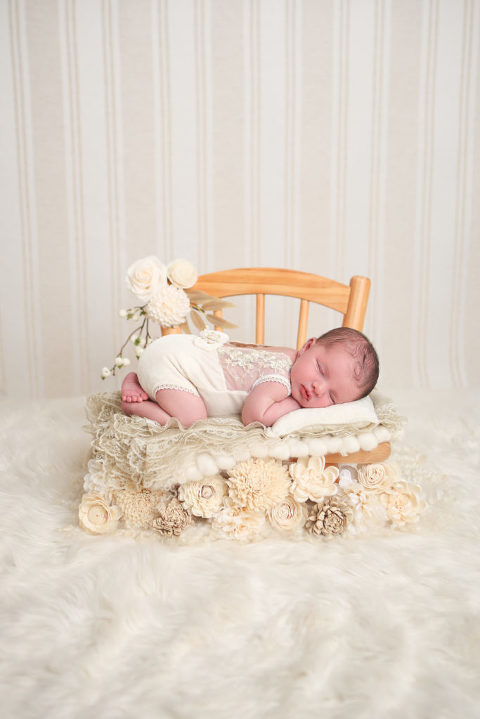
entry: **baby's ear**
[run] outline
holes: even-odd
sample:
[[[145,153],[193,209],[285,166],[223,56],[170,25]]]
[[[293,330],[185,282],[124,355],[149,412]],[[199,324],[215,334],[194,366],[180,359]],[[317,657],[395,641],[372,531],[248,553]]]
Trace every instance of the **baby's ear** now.
[[[302,354],[315,344],[316,340],[315,336],[312,338],[308,339],[304,344],[299,351],[301,355]]]

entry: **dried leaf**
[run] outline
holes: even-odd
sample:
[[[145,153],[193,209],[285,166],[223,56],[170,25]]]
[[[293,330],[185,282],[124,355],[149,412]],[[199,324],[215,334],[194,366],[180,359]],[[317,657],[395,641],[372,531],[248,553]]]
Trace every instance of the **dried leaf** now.
[[[229,307],[235,307],[234,303],[220,299],[214,298],[209,300],[206,300],[200,303],[203,309],[207,310],[211,310],[213,311],[218,310]]]
[[[204,300],[215,299],[209,294],[199,290],[191,289],[184,289],[185,292],[189,298],[191,302],[200,303]]]
[[[193,309],[190,313],[190,317],[191,317],[193,323],[197,329],[202,330],[206,328],[206,324],[204,319],[202,315]]]
[[[226,320],[222,317],[218,317],[212,314],[207,314],[206,319],[213,324],[217,326],[225,329],[239,327],[235,324]]]

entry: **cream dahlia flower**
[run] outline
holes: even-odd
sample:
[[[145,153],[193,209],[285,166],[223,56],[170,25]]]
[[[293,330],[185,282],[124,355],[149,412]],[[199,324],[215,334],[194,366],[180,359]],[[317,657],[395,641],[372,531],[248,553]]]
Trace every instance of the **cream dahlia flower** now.
[[[183,323],[190,310],[190,302],[187,296],[183,290],[172,284],[163,286],[152,296],[145,309],[148,317],[157,322],[163,327],[173,327]]]
[[[359,483],[363,485],[367,489],[382,492],[386,491],[392,483],[393,468],[385,463],[374,463],[376,464],[363,465],[359,465],[357,469],[358,471],[357,478]]]
[[[237,464],[228,471],[229,477],[226,481],[229,487],[229,496],[233,504],[255,511],[264,511],[275,505],[287,495],[290,484],[287,471],[279,460],[253,458]]]
[[[193,522],[191,514],[176,497],[172,497],[170,500],[164,503],[157,505],[157,516],[153,520],[151,526],[152,529],[162,535],[172,536],[173,535],[178,536],[188,526]]]
[[[167,277],[172,283],[183,289],[191,288],[196,282],[198,278],[198,274],[196,268],[189,261],[182,259],[177,259],[170,263],[167,268]]]
[[[113,532],[117,528],[118,522],[121,516],[121,511],[118,507],[109,505],[105,498],[98,494],[84,494],[79,507],[79,523],[85,529],[94,534],[101,534]]]
[[[144,301],[148,301],[159,289],[162,285],[166,284],[166,268],[156,256],[148,256],[133,263],[127,270],[126,282],[129,289],[138,297]]]
[[[380,495],[380,499],[385,507],[388,518],[394,526],[402,526],[408,523],[417,521],[421,512],[422,512],[426,505],[425,501],[421,498],[421,488],[417,485],[410,484],[402,480],[393,483],[391,487],[384,493]]]
[[[289,466],[289,473],[293,480],[290,490],[295,499],[300,502],[304,502],[309,499],[316,502],[321,501],[324,497],[333,495],[337,493],[338,487],[335,483],[339,475],[338,467],[330,466],[325,469],[325,460],[323,456],[301,457]]]
[[[227,485],[224,479],[217,475],[201,481],[193,481],[180,485],[178,489],[178,498],[193,515],[206,518],[210,518],[220,510],[223,504],[224,497],[226,496],[228,489]]]
[[[267,514],[271,524],[276,530],[288,531],[304,525],[308,514],[306,504],[297,502],[291,495],[287,496],[268,510]]]
[[[236,505],[226,498],[222,509],[211,520],[211,525],[212,529],[216,534],[227,538],[231,538],[240,540],[251,541],[259,537],[266,526],[266,521],[264,512],[249,510]]]

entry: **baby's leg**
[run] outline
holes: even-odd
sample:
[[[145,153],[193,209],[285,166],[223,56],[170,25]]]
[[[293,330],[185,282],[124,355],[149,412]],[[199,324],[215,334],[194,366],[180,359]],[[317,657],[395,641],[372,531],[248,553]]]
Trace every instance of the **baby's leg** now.
[[[162,425],[166,424],[171,417],[177,418],[184,427],[188,427],[194,422],[198,420],[207,418],[207,414],[205,404],[201,398],[185,391],[165,389],[167,390],[159,390],[156,394],[156,403],[150,400],[140,402],[122,401],[122,409],[126,414],[144,417],[155,421]]]
[[[137,374],[131,371],[124,379],[122,383],[122,402],[143,402],[148,400],[148,396],[141,386],[138,380]]]

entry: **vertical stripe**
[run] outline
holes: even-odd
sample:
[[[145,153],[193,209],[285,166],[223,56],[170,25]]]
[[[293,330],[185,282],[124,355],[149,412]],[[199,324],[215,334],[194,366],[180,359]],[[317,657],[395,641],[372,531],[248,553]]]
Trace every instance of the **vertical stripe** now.
[[[464,325],[463,320],[465,309],[465,262],[467,255],[467,238],[466,213],[468,172],[470,155],[468,141],[471,121],[469,99],[471,94],[472,56],[474,17],[474,7],[473,0],[465,0],[462,34],[462,59],[459,100],[458,143],[458,151],[456,181],[457,185],[455,217],[454,256],[451,274],[452,282],[452,297],[449,328],[450,370],[454,387],[466,387],[466,374],[463,361],[464,339],[462,330]]]
[[[152,5],[153,51],[154,112],[155,126],[156,203],[157,213],[157,254],[168,261],[173,258],[172,199],[171,142],[170,80],[169,59],[168,22],[168,0],[154,0]]]
[[[245,44],[244,11],[247,5],[240,0],[229,0],[228,4],[221,0],[211,0],[212,82],[213,158],[212,181],[215,200],[213,221],[214,251],[214,269],[243,266],[245,262],[245,231],[244,194],[247,190],[244,182],[246,158],[249,149],[245,142],[244,114],[245,110],[245,61],[244,52]]]
[[[381,372],[381,383],[390,387],[413,386],[412,356],[416,350],[413,341],[415,315],[418,309],[414,294],[415,267],[414,263],[417,199],[417,170],[420,145],[418,138],[420,88],[422,9],[416,0],[391,0],[390,59],[387,84],[389,97],[386,136],[385,225],[387,229],[383,246],[384,262],[382,277],[377,278],[379,297],[383,306]]]
[[[260,4],[259,0],[251,0],[245,6],[245,140],[246,153],[245,172],[245,224],[244,228],[245,236],[244,245],[245,249],[244,264],[248,266],[257,266],[261,264],[261,236],[262,214],[261,208],[262,192],[261,174],[262,170],[261,159],[261,130],[262,124],[261,103],[261,47],[260,43],[261,31],[261,26]],[[253,324],[250,319],[249,325]]]
[[[383,174],[385,134],[383,110],[385,102],[385,90],[384,69],[387,65],[385,54],[385,29],[386,15],[385,0],[375,0],[374,26],[374,50],[372,80],[371,143],[368,232],[368,273],[372,281],[372,290],[369,302],[369,313],[367,321],[366,330],[371,338],[376,344],[377,350],[382,355],[382,349],[379,342],[382,303],[379,299],[381,290],[380,281],[383,271],[383,232],[384,178]]]
[[[74,363],[75,393],[80,394],[88,392],[88,380],[90,373],[89,341],[87,312],[86,257],[82,142],[78,68],[76,19],[76,0],[66,0],[58,6],[61,14],[61,56],[63,69],[64,104],[66,174],[67,190],[67,203],[69,219],[70,274],[73,279],[71,286],[71,296],[74,318],[72,329],[74,337]]]
[[[45,377],[45,391],[49,396],[68,395],[74,392],[73,369],[73,348],[71,287],[69,250],[65,238],[68,234],[67,199],[65,165],[65,133],[59,39],[60,30],[57,0],[29,0],[26,6],[25,25],[29,56],[29,92],[31,104],[31,124],[36,205],[36,219],[38,243],[37,266],[44,367],[48,368]],[[58,351],[59,337],[62,343],[62,352]]]
[[[333,124],[332,137],[335,150],[335,160],[332,177],[332,217],[331,254],[333,261],[333,265],[329,274],[338,279],[344,278],[344,260],[346,237],[345,218],[346,200],[347,166],[348,159],[347,136],[349,109],[348,87],[349,83],[349,52],[350,30],[350,0],[341,0],[335,4],[334,24],[335,28],[334,83],[335,90],[334,99],[334,104],[336,111],[333,116]]]
[[[144,41],[151,31],[151,0],[136,0],[136,3],[117,3],[118,21],[118,58],[120,62],[121,72],[119,78],[119,102],[118,109],[121,113],[122,139],[119,159],[124,179],[124,188],[125,241],[128,263],[152,253],[152,244],[156,225],[155,209],[154,157],[152,152],[154,132],[153,104],[152,95],[153,73],[152,44]]]
[[[478,280],[480,269],[480,204],[477,199],[480,195],[480,49],[479,45],[480,35],[480,10],[479,3],[474,3],[474,18],[472,24],[472,34],[474,45],[474,52],[472,52],[472,70],[473,74],[469,102],[471,117],[469,144],[469,153],[470,159],[468,184],[465,190],[468,194],[469,201],[467,206],[468,212],[466,223],[466,231],[469,242],[465,258],[465,304],[463,317],[458,320],[463,324],[461,336],[464,360],[466,367],[466,379],[468,386],[478,387],[480,383],[480,322],[479,318],[480,296],[480,284]]]
[[[36,247],[36,201],[34,189],[30,107],[26,89],[28,82],[28,68],[25,48],[21,41],[25,40],[24,15],[24,5],[10,0],[9,7],[10,41],[12,52],[13,86],[13,100],[17,133],[16,145],[18,170],[18,188],[20,209],[22,260],[22,279],[24,290],[24,308],[26,335],[25,350],[28,362],[28,392],[31,397],[36,397],[42,394],[42,353],[38,296],[38,282],[35,269],[37,256]]]
[[[197,147],[196,162],[198,203],[197,212],[197,233],[198,237],[197,256],[197,267],[206,267],[208,227],[207,216],[207,167],[206,93],[205,22],[205,0],[195,0],[194,13],[195,37],[194,35],[195,51],[196,83],[195,87],[196,93],[196,113],[197,117],[196,124],[197,128],[196,141]]]
[[[103,0],[102,8],[103,12],[102,19],[104,50],[104,67],[105,101],[107,120],[106,137],[108,175],[109,234],[111,289],[112,287],[110,312],[111,318],[111,329],[115,347],[120,347],[121,337],[118,321],[118,310],[122,305],[122,289],[120,284],[122,275],[121,249],[120,210],[121,199],[120,194],[119,163],[119,129],[118,92],[117,88],[119,67],[115,61],[114,38],[114,26],[113,9],[112,0]]]
[[[425,19],[427,35],[426,39],[424,63],[422,74],[421,93],[423,94],[422,111],[419,127],[420,132],[419,145],[423,150],[419,157],[419,195],[420,193],[416,238],[414,325],[415,329],[414,346],[415,350],[415,373],[417,386],[429,387],[430,383],[427,365],[427,348],[426,343],[429,307],[428,300],[430,289],[431,226],[432,218],[432,188],[434,168],[435,95],[437,56],[438,16],[438,0],[429,0]]]

